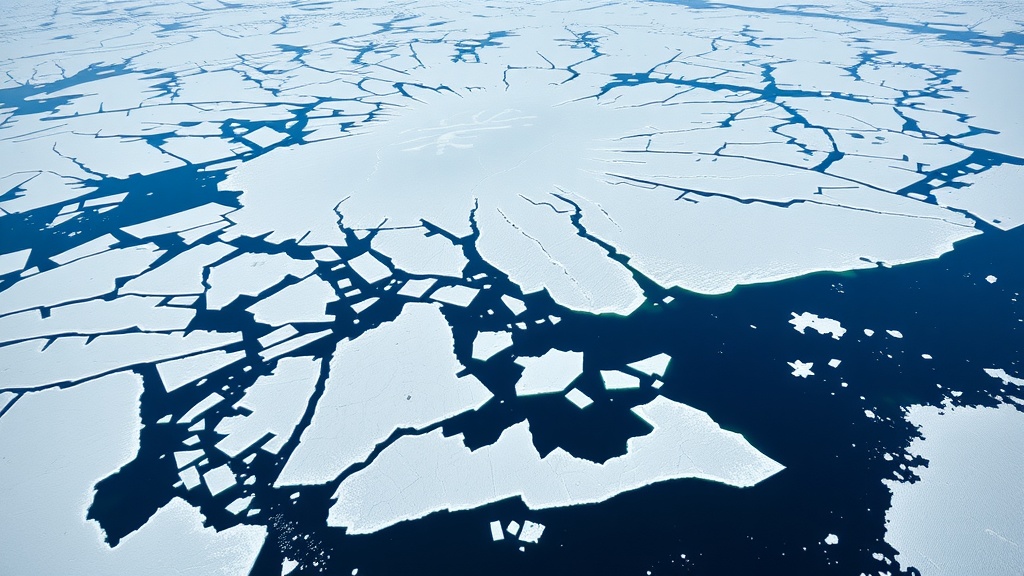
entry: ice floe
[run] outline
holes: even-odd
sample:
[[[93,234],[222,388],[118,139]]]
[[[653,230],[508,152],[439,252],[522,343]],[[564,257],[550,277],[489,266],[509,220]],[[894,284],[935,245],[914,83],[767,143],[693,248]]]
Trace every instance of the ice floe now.
[[[648,375],[663,377],[672,357],[664,353],[660,353],[654,356],[628,364],[629,367]]]
[[[524,396],[540,394],[556,393],[564,390],[583,372],[583,353],[552,349],[540,357],[518,357],[515,362],[524,368],[523,373],[515,386],[516,396]]]
[[[820,334],[830,334],[833,339],[839,340],[845,333],[846,329],[841,326],[840,322],[829,318],[820,317],[815,314],[805,312],[799,315],[792,313],[793,318],[789,322],[794,325],[794,329],[803,334],[808,327],[812,328]]]
[[[792,375],[796,377],[806,378],[809,376],[813,376],[814,374],[811,370],[813,366],[813,362],[805,362],[798,360],[792,362],[788,362],[789,366],[793,369]]]
[[[640,380],[635,376],[614,370],[608,371],[601,371],[600,374],[606,390],[636,389],[640,387]]]
[[[329,303],[339,300],[331,285],[315,275],[311,275],[297,283],[286,287],[246,309],[253,314],[257,322],[273,326],[279,326],[295,322],[330,322],[334,317],[326,313],[326,308]]]
[[[473,341],[472,352],[472,356],[474,359],[486,361],[499,352],[511,346],[513,342],[511,333],[506,331],[493,332],[485,331],[477,334]]]

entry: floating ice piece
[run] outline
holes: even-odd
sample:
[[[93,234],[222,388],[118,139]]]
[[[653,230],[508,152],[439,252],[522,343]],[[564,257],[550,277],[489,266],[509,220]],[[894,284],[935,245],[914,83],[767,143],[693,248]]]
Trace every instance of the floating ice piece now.
[[[203,282],[204,268],[225,257],[236,250],[232,245],[217,242],[195,246],[174,257],[150,271],[130,280],[120,288],[119,294],[169,295],[202,294],[205,289]]]
[[[988,369],[984,369],[985,373],[991,377],[1001,380],[1004,384],[1012,384],[1018,386],[1024,386],[1024,378],[1019,378],[1012,376],[1003,369],[994,369],[990,368]]]
[[[182,469],[204,456],[205,452],[202,450],[191,450],[187,451],[180,451],[174,452],[174,457],[176,466],[178,469]]]
[[[379,230],[372,242],[373,248],[378,252],[390,258],[395,267],[410,274],[461,278],[465,267],[469,263],[460,247],[455,245],[445,237],[439,234],[425,236],[425,228]]]
[[[73,261],[105,251],[110,248],[119,241],[111,234],[106,234],[93,240],[51,257],[50,260],[59,265],[63,265]]]
[[[828,363],[829,366],[833,368],[837,368],[841,363],[842,361],[838,359],[831,359]]]
[[[215,429],[217,433],[225,435],[215,446],[233,459],[269,434],[273,436],[261,448],[268,452],[276,455],[291,436],[302,417],[315,388],[320,372],[320,361],[310,357],[288,357],[280,360],[271,375],[259,377],[235,406],[250,410],[251,414],[247,416],[234,416],[222,419]]]
[[[431,294],[430,298],[436,301],[457,306],[464,307],[469,306],[479,292],[479,289],[458,285],[453,286],[443,286],[439,288]]]
[[[486,361],[499,352],[508,348],[513,342],[511,333],[506,331],[494,332],[485,331],[477,334],[473,341],[472,350],[472,356],[474,359]]]
[[[436,279],[415,279],[409,281],[399,289],[398,294],[404,296],[415,298],[419,298],[431,288],[436,283]]]
[[[248,509],[254,499],[254,495],[250,495],[244,498],[239,498],[235,500],[224,508],[229,512],[236,515]]]
[[[507,295],[503,295],[501,298],[502,302],[506,305],[515,317],[521,314],[527,309],[524,303],[520,300],[514,297]]]
[[[136,364],[151,363],[226,346],[241,341],[241,334],[219,333],[196,330],[188,333],[174,332],[168,334],[154,333],[136,333],[101,335],[90,339],[86,337],[61,337],[52,342],[46,339],[35,339],[0,347],[0,389],[17,388],[34,388],[48,384],[66,381],[74,382]]]
[[[0,255],[0,275],[3,275],[23,270],[27,264],[28,259],[31,253],[31,248]]]
[[[812,328],[820,334],[831,334],[832,338],[838,340],[845,334],[846,330],[838,321],[823,317],[807,312],[797,315],[795,312],[790,314],[794,317],[788,322],[794,325],[794,328],[803,335],[808,327]]]
[[[870,410],[864,410],[864,413],[867,418],[872,419],[876,418],[876,416],[874,412]]]
[[[314,259],[320,262],[327,262],[325,263],[335,262],[341,259],[338,253],[333,249],[325,247],[311,252]]]
[[[199,473],[195,467],[189,467],[179,471],[179,476],[183,484],[187,490],[191,490],[200,485],[201,483],[201,478]]]
[[[455,375],[463,370],[454,353],[454,340],[438,304],[409,303],[395,321],[386,322],[351,341],[342,341],[332,358],[330,374],[311,421],[276,482],[276,486],[327,483],[352,465],[360,462],[369,456],[377,444],[385,440],[397,429],[423,427],[469,410],[476,410],[491,398],[491,393],[472,375],[459,378]]]
[[[514,537],[518,535],[520,530],[520,524],[516,521],[510,521],[506,529],[508,533]]]
[[[912,483],[883,479],[892,494],[891,505],[886,515],[884,540],[898,552],[895,559],[904,571],[911,566],[922,567],[922,573],[930,575],[989,574],[1016,574],[1024,561],[1024,554],[1017,543],[1024,541],[1024,516],[1020,512],[1024,497],[1024,459],[1020,456],[1024,442],[1024,414],[1007,403],[996,407],[912,406],[907,409],[907,421],[920,429],[921,437],[913,439],[907,449],[907,456],[922,458],[928,464],[912,469],[919,479]]]
[[[500,521],[496,520],[489,523],[491,536],[493,541],[499,541],[504,539],[504,535]]]
[[[524,368],[523,374],[515,386],[516,396],[521,396],[562,392],[583,372],[583,353],[579,352],[564,351],[552,349],[540,357],[519,357],[515,362]]]
[[[265,348],[277,344],[299,333],[297,329],[290,325],[286,325],[276,329],[257,340],[260,346]]]
[[[266,536],[264,526],[238,526],[219,531],[205,526],[201,513],[177,497],[160,509],[140,528],[111,549],[94,521],[86,519],[96,484],[132,461],[138,451],[142,424],[139,413],[142,384],[140,376],[123,371],[65,389],[54,388],[25,395],[0,419],[0,438],[19,438],[19,442],[0,442],[0,478],[25,480],[6,483],[0,494],[0,514],[4,519],[20,518],[16,527],[7,522],[0,523],[0,535],[4,549],[1,563],[5,574],[156,574],[196,575],[214,565],[218,574],[249,574]],[[188,488],[191,474],[182,472],[183,482]],[[40,549],[40,542],[47,542],[53,549]]]
[[[538,543],[545,529],[544,525],[527,520],[524,523],[522,530],[519,535],[519,540],[523,542],[532,543]]]
[[[171,392],[187,384],[195,381],[244,358],[246,352],[240,351],[229,353],[221,350],[212,351],[156,364],[156,369],[167,392]]]
[[[117,279],[138,274],[145,270],[163,253],[152,244],[110,250],[91,256],[22,279],[0,292],[0,315],[36,307],[48,307],[104,295],[114,291]]]
[[[894,338],[901,339],[903,338],[903,334],[900,331],[896,330],[886,330],[886,333],[890,336]]]
[[[925,353],[920,356],[924,359],[929,360],[933,359],[931,358],[933,357],[929,354]]]
[[[266,126],[263,126],[244,135],[245,139],[255,144],[261,148],[268,148],[280,142],[286,138],[287,134],[282,133]]]
[[[838,544],[839,540],[838,536],[830,533],[826,537],[823,542],[828,545],[834,545]]]
[[[188,307],[193,306],[198,300],[198,295],[191,295],[189,296],[177,296],[170,298],[167,302],[167,306]]]
[[[307,277],[316,267],[315,262],[310,260],[296,260],[284,253],[268,254],[245,252],[210,269],[208,281],[210,288],[207,292],[207,308],[214,310],[222,309],[241,295],[256,296],[285,279],[289,275],[299,278]]]
[[[82,204],[82,208],[87,208],[100,206],[104,206],[121,203],[128,195],[127,191],[123,193],[116,194],[85,200]]]
[[[314,274],[297,283],[289,286],[247,308],[257,322],[273,326],[279,326],[295,322],[330,322],[334,317],[326,313],[326,307],[330,303],[338,300],[337,294],[329,284]]]
[[[211,408],[224,400],[224,397],[215,392],[206,397],[193,407],[177,421],[180,424],[185,424],[193,422],[197,418],[202,415]]]
[[[350,268],[370,285],[391,276],[391,270],[371,253],[366,252],[349,261]]]
[[[600,372],[604,385],[607,390],[636,389],[640,388],[640,381],[638,377],[615,370],[603,371]]]
[[[402,437],[383,450],[368,466],[343,480],[334,496],[337,500],[329,512],[328,525],[347,527],[350,534],[369,534],[402,521],[416,519],[439,510],[465,510],[518,496],[531,510],[600,502],[621,493],[666,480],[691,477],[742,487],[753,485],[782,470],[782,466],[757,451],[738,434],[723,430],[705,413],[661,396],[632,410],[654,428],[650,434],[627,440],[627,453],[599,464],[573,456],[558,447],[542,459],[534,446],[527,420],[507,428],[494,444],[473,450],[466,447],[461,433],[447,438],[439,429],[426,434]]]
[[[988,275],[985,279],[988,283],[993,284],[999,279],[996,276],[992,275]]]
[[[286,576],[290,574],[299,566],[298,562],[288,558],[284,558],[282,565],[282,570],[281,575]]]
[[[794,362],[788,362],[789,366],[793,369],[792,376],[804,378],[809,376],[813,376],[814,374],[811,370],[814,362],[808,362],[806,363],[796,359]]]
[[[323,338],[331,334],[332,330],[329,329],[313,333],[308,333],[275,345],[260,352],[260,356],[265,362],[296,350],[306,345]]]
[[[234,474],[226,464],[225,464],[207,471],[203,475],[203,480],[212,496],[215,496],[236,485],[236,478]]]
[[[120,230],[139,239],[145,239],[155,236],[187,230],[219,221],[227,214],[236,209],[216,203],[209,203],[201,206],[142,223],[125,227]]]
[[[588,396],[577,388],[573,388],[566,394],[566,398],[580,409],[584,409],[593,403],[593,400]]]
[[[863,331],[866,336],[869,337],[873,336],[874,332],[872,329],[864,329]]]
[[[661,353],[651,357],[628,364],[629,367],[646,374],[653,376],[658,376],[663,377],[671,358],[668,354]]]

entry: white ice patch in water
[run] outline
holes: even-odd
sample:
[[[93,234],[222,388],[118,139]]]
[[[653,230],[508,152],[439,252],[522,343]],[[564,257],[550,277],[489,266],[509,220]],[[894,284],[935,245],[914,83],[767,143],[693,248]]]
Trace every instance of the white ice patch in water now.
[[[268,434],[272,436],[261,448],[276,455],[291,436],[304,413],[319,376],[321,362],[311,357],[288,357],[280,360],[271,375],[259,377],[235,405],[251,412],[248,416],[231,416],[220,421],[215,429],[218,434],[226,435],[215,446],[233,459]]]
[[[371,253],[367,252],[360,255],[348,262],[351,269],[369,284],[373,284],[391,276],[391,270]]]
[[[453,286],[443,286],[439,288],[431,294],[430,298],[436,301],[461,307],[466,307],[471,303],[478,293],[478,289],[468,287],[459,285]]]
[[[923,438],[913,439],[907,454],[924,458],[928,463],[912,470],[921,479],[913,483],[883,480],[892,493],[891,507],[886,514],[885,541],[898,551],[895,559],[904,570],[914,565],[925,576],[973,574],[1017,576],[1024,565],[1024,551],[1018,543],[1024,542],[1024,485],[1024,413],[1004,403],[996,408],[912,406],[907,410],[907,419],[919,428]]]
[[[350,466],[366,459],[377,445],[399,428],[420,428],[481,406],[493,396],[474,376],[456,377],[463,368],[455,356],[451,330],[437,304],[409,303],[395,321],[386,322],[351,341],[340,342],[330,364],[330,374],[310,425],[302,433],[299,443],[276,482],[277,486],[300,484],[318,484],[330,481]]]
[[[528,543],[538,543],[545,529],[544,525],[527,520],[524,522],[523,527],[519,535],[519,540]]]
[[[564,396],[578,408],[583,409],[587,407],[593,403],[593,400],[588,396],[577,388],[573,388]]]
[[[334,317],[326,313],[326,305],[339,299],[330,285],[316,275],[312,275],[295,284],[288,286],[268,297],[247,308],[257,322],[273,326],[279,326],[295,322],[330,322]]]
[[[473,341],[472,352],[472,356],[474,359],[486,361],[499,352],[506,349],[511,346],[513,342],[511,333],[506,331],[494,332],[485,331],[477,334]]]
[[[988,275],[985,279],[988,283],[992,284],[996,283],[998,279],[996,276],[992,275]]]
[[[648,375],[663,377],[671,358],[668,354],[660,353],[654,356],[628,364],[629,367]]]
[[[640,387],[640,381],[638,377],[615,370],[601,371],[600,374],[606,390],[636,389]]]
[[[491,535],[493,541],[499,541],[504,539],[504,533],[502,529],[501,522],[497,520],[490,522],[489,527]]]
[[[414,279],[408,281],[399,289],[398,294],[403,296],[407,296],[413,298],[420,298],[436,283],[436,279]]]
[[[903,334],[900,331],[896,330],[886,330],[886,333],[890,336],[894,338],[901,339],[903,338]]]
[[[28,259],[31,253],[31,248],[4,254],[0,254],[0,275],[2,275],[23,270],[27,264]]]
[[[526,306],[522,301],[514,297],[508,295],[503,295],[501,299],[504,304],[513,313],[514,317],[519,315],[526,311]]]
[[[558,447],[542,459],[534,446],[527,420],[506,429],[494,444],[473,450],[466,448],[461,434],[445,438],[440,430],[417,436],[405,436],[386,448],[365,468],[344,479],[334,496],[338,499],[329,512],[328,525],[347,527],[350,534],[372,533],[405,520],[415,519],[440,510],[465,510],[518,496],[531,510],[600,502],[616,495],[654,483],[679,478],[698,478],[739,487],[751,486],[782,470],[782,466],[757,451],[738,434],[722,429],[705,413],[661,396],[632,410],[654,428],[648,435],[628,439],[627,453],[600,464],[572,456]]]
[[[991,377],[1001,380],[1004,384],[1012,384],[1018,386],[1024,386],[1024,378],[1015,377],[1011,375],[1003,369],[997,369],[987,368],[989,369],[984,369],[985,373]]]
[[[798,315],[794,312],[789,323],[793,324],[795,330],[803,334],[808,327],[813,329],[823,335],[830,334],[833,339],[839,340],[845,333],[846,329],[842,327],[839,321],[823,317],[807,312]]]
[[[838,544],[839,540],[838,536],[830,533],[826,537],[823,542],[828,545],[834,545]]]
[[[813,366],[813,362],[803,362],[799,360],[795,360],[794,362],[788,362],[789,366],[793,369],[792,376],[804,378],[809,376],[813,376],[814,374],[811,370]]]
[[[202,475],[204,483],[212,496],[216,496],[226,490],[235,486],[237,482],[235,475],[225,463],[206,472]]]
[[[829,366],[833,368],[838,368],[842,361],[838,359],[831,359],[828,363]]]
[[[195,381],[244,358],[246,352],[238,351],[229,353],[221,350],[212,351],[156,364],[156,369],[167,392],[173,391],[187,384]]]
[[[515,362],[524,368],[523,374],[515,386],[516,396],[556,393],[564,390],[583,372],[583,353],[552,349],[540,357],[518,357]]]

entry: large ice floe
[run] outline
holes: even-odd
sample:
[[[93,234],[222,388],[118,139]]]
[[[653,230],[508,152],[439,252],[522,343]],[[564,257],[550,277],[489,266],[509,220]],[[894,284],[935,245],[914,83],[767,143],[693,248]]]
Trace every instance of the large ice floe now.
[[[836,2],[804,12],[765,8],[762,3],[533,1],[457,2],[126,2],[109,4],[13,2],[0,25],[0,477],[0,519],[0,561],[0,573],[247,574],[269,528],[285,524],[279,496],[327,484],[337,500],[317,513],[351,533],[367,533],[443,510],[464,510],[515,497],[535,509],[594,503],[659,482],[694,478],[746,489],[778,473],[783,467],[702,411],[659,394],[684,363],[655,347],[619,361],[588,349],[568,318],[615,319],[667,303],[666,289],[720,295],[741,285],[935,259],[971,235],[1006,233],[1023,224],[1024,109],[1010,101],[1024,75],[1008,9],[990,5],[921,16],[892,3],[865,17],[861,4]],[[582,419],[617,409],[650,431],[621,441],[625,451],[598,464],[561,447],[539,452],[544,426],[519,412],[524,405],[566,408]],[[90,504],[112,498],[96,484],[112,475],[150,489],[133,463],[161,463],[169,500],[110,547],[103,543],[103,519],[85,521]],[[839,339],[847,331],[839,322],[805,312],[790,323]],[[484,439],[462,432],[498,413],[516,416]],[[894,545],[909,557],[919,541],[895,535]],[[796,360],[794,376],[813,377],[811,361]],[[900,525],[901,504],[890,518],[894,536]],[[991,370],[1009,386],[1017,377]],[[301,566],[314,567],[310,545]],[[153,441],[140,430],[162,430]]]

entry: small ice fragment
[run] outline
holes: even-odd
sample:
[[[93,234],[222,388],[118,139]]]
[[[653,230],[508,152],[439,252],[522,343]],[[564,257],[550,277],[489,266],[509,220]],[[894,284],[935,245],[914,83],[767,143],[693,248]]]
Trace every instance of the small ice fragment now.
[[[506,331],[496,332],[488,332],[479,332],[474,339],[472,347],[472,357],[475,359],[485,361],[489,359],[499,352],[506,349],[512,345],[512,334]]]
[[[197,404],[185,414],[182,418],[178,420],[178,423],[187,423],[191,422],[215,405],[224,400],[223,396],[217,393],[212,393]],[[192,431],[192,427],[188,430]]]
[[[336,285],[339,290],[346,290],[352,286],[351,280],[347,278],[342,278],[336,282]]]
[[[521,532],[518,540],[529,543],[538,543],[545,529],[544,525],[527,520],[525,521]]]
[[[226,507],[226,510],[231,513],[237,515],[249,507],[255,495],[251,495],[245,498],[239,498],[235,500]]]
[[[926,353],[921,355],[922,358],[927,360],[931,360],[932,358],[933,357],[929,354]]]
[[[283,140],[287,135],[265,126],[248,133],[243,136],[246,140],[255,144],[261,148],[266,148],[275,144]]]
[[[192,446],[200,442],[198,435],[193,435],[183,441],[183,444],[187,446]]]
[[[501,522],[496,520],[491,522],[490,523],[490,530],[493,541],[499,541],[504,539],[504,535],[502,529]]]
[[[190,450],[188,451],[182,451],[174,452],[174,458],[178,469],[182,469],[203,456],[204,452],[201,450]]]
[[[166,424],[170,423],[172,416],[169,414],[162,417],[158,420],[157,419],[157,424]]]
[[[992,275],[988,275],[985,279],[988,283],[993,284],[999,279],[996,276]]]
[[[640,381],[638,377],[614,370],[600,372],[606,390],[632,389],[636,389],[640,387]]]
[[[865,410],[864,412],[865,416],[872,419],[875,418],[875,415],[873,411],[869,410]]]
[[[899,339],[903,338],[903,334],[899,331],[897,330],[886,330],[887,334],[888,334],[893,337]]]
[[[444,286],[438,289],[431,295],[431,299],[444,303],[462,307],[469,306],[480,290],[459,285],[455,286]]]
[[[566,394],[566,398],[579,408],[584,409],[594,402],[590,397],[576,388],[574,388]]]
[[[26,265],[32,249],[25,249],[18,251],[4,254],[0,254],[0,275],[6,274],[22,270]]]
[[[793,369],[792,376],[804,378],[812,376],[815,374],[810,370],[813,366],[813,362],[808,362],[806,363],[799,360],[787,363]]]
[[[836,368],[841,364],[841,360],[837,359],[831,359],[828,363],[829,367]]]
[[[826,545],[833,545],[838,544],[839,540],[838,536],[832,533],[828,534],[824,541]]]
[[[818,316],[809,312],[805,312],[799,315],[794,312],[790,314],[794,317],[788,322],[794,325],[794,329],[803,334],[808,327],[812,328],[820,334],[831,334],[832,338],[838,340],[845,334],[846,329],[841,326],[840,322],[832,319]]]
[[[864,334],[869,337],[873,336],[874,332],[872,329],[864,329]]]
[[[298,330],[291,325],[287,324],[257,339],[260,346],[265,348],[276,344],[290,338],[298,333]]]
[[[436,280],[434,279],[415,279],[413,280],[409,280],[398,292],[399,295],[415,298],[419,298],[435,284]]]
[[[172,306],[190,307],[198,300],[198,296],[178,296],[171,298],[167,301],[167,305]]]
[[[671,358],[668,354],[661,353],[654,356],[635,362],[628,364],[629,367],[652,376],[664,376],[666,370]]]
[[[562,392],[583,372],[583,353],[577,352],[570,352],[552,349],[539,358],[531,357],[521,357],[516,360],[517,364],[524,367],[523,374],[515,386],[516,396]]]
[[[210,492],[211,496],[215,496],[236,485],[236,478],[228,466],[225,464],[210,470],[203,474],[203,480]]]
[[[192,490],[201,483],[199,474],[195,467],[189,467],[179,472],[179,476],[187,490]]]
[[[664,384],[664,382],[660,380],[655,380],[652,385],[652,388],[656,389],[660,389]]]
[[[311,252],[314,259],[321,262],[334,262],[340,260],[340,258],[336,252],[330,248],[323,248]]]
[[[662,303],[669,304],[674,301],[674,297],[670,295],[665,297],[662,299]]]
[[[520,528],[519,523],[515,521],[511,521],[506,528],[507,532],[513,536],[517,536],[519,532]]]
[[[377,302],[380,299],[376,297],[372,297],[370,298],[356,303],[351,306],[354,311],[359,314],[367,309]]]
[[[553,316],[549,316],[549,319],[552,324],[552,325],[556,325],[561,321],[560,317]]]
[[[286,576],[292,572],[297,568],[299,564],[295,561],[288,558],[285,558],[282,564],[282,576]]]
[[[360,255],[349,261],[349,266],[362,278],[368,283],[371,284],[392,276],[390,269],[369,252]]]
[[[507,295],[503,295],[501,298],[502,301],[516,317],[526,311],[526,306],[522,301],[514,297]]]

